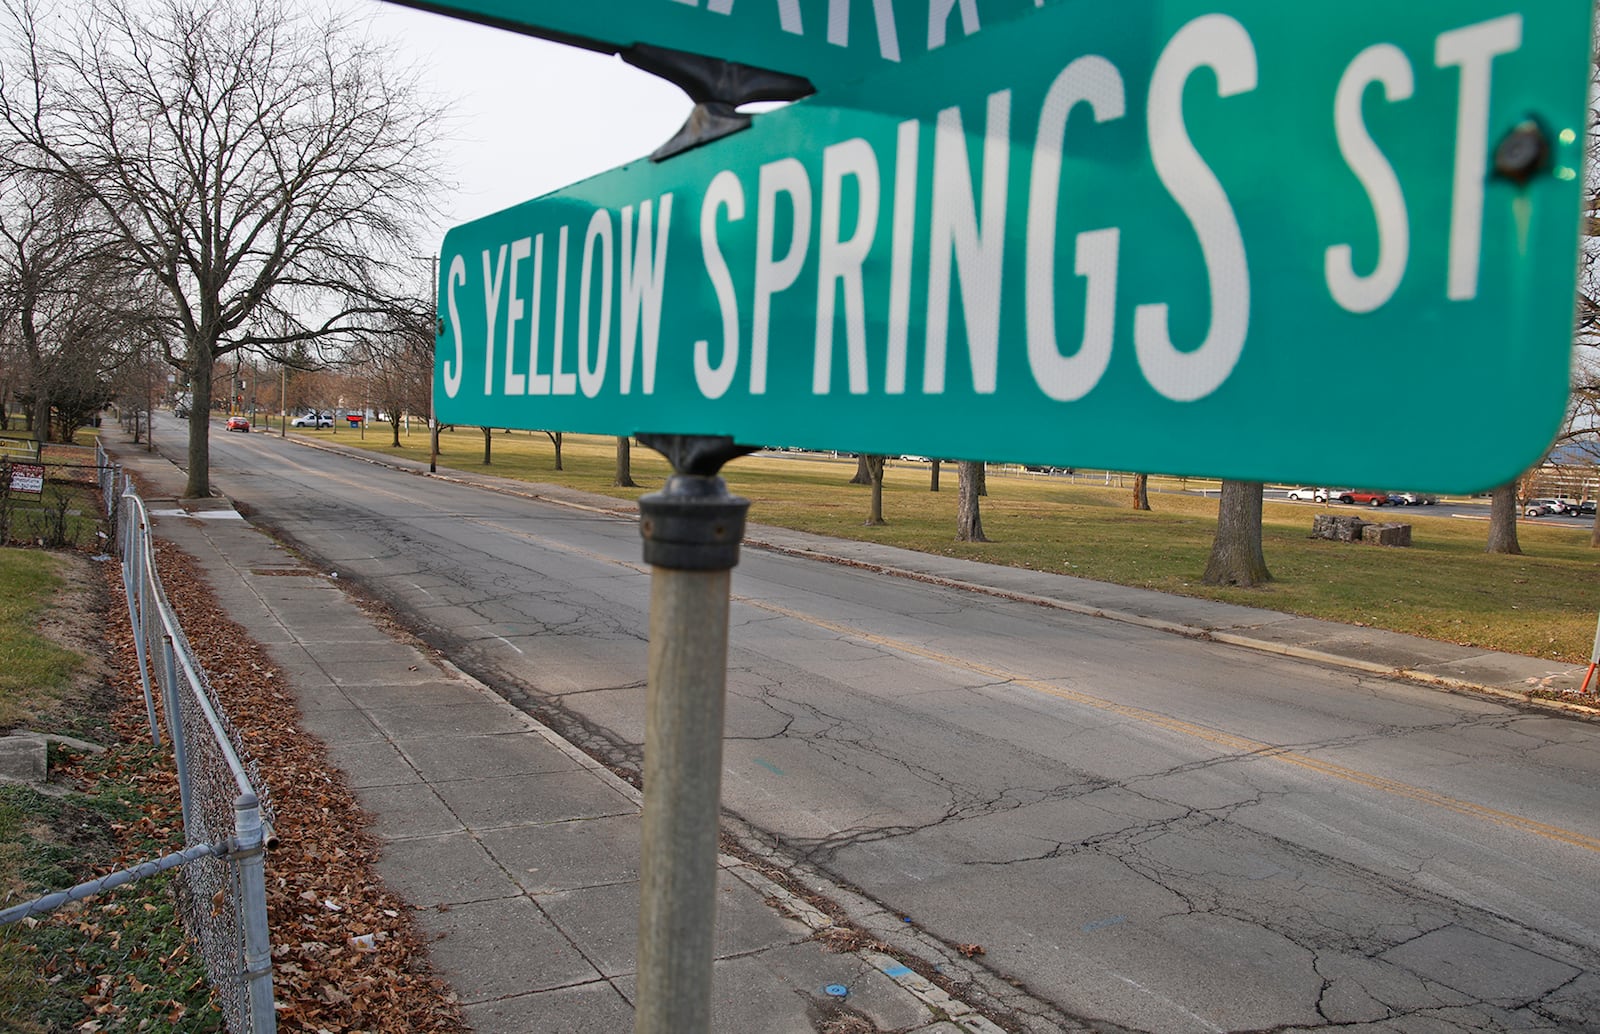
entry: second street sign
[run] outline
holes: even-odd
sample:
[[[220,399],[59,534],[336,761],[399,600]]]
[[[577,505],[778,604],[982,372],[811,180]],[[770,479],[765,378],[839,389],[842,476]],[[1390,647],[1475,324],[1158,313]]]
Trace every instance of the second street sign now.
[[[1563,416],[1568,385],[1590,53],[1589,0],[1475,0],[1405,5],[1369,0],[1286,13],[1279,0],[1056,5],[860,83],[760,117],[752,130],[658,165],[636,163],[452,230],[442,246],[435,389],[439,419],[451,423],[588,432],[726,434],[738,442],[1423,489],[1474,489],[1509,480],[1540,455]]]
[[[1046,0],[739,0],[452,0],[392,0],[397,3],[599,50],[620,52],[641,43],[806,77],[820,89],[855,80],[875,71],[977,33],[982,28],[1034,11]]]

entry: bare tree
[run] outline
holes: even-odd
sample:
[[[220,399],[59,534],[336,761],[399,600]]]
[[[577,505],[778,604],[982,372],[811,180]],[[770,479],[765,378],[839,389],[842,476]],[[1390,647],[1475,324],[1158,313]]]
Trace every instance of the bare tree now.
[[[137,293],[143,282],[117,276],[107,238],[85,199],[51,180],[12,169],[0,182],[0,329],[16,342],[17,397],[29,403],[28,424],[41,442],[51,438],[51,413],[58,412],[57,439],[69,442],[80,421],[107,403],[112,395],[111,375],[128,360],[150,332],[149,297]]]
[[[620,487],[638,487],[631,475],[631,438],[627,436],[617,436],[616,440],[615,469],[613,486]]]
[[[0,79],[0,110],[8,159],[27,170],[56,178],[94,203],[130,269],[150,275],[164,292],[172,324],[167,360],[185,372],[192,395],[187,495],[209,495],[209,417],[217,358],[244,347],[272,355],[300,342],[333,343],[370,327],[392,306],[397,264],[406,261],[411,221],[424,215],[423,198],[435,184],[432,130],[438,115],[420,100],[414,77],[389,51],[357,32],[350,18],[293,13],[281,0],[94,0],[68,17],[45,18],[26,0],[10,0],[9,50]]]
[[[870,455],[858,452],[856,469],[848,484],[857,485],[869,485],[873,482],[869,465]]]
[[[1203,577],[1204,584],[1252,587],[1272,580],[1264,559],[1262,544],[1263,483],[1224,480],[1222,484],[1217,526],[1212,549]]]
[[[391,430],[391,447],[399,449],[402,420],[406,414],[426,413],[430,404],[433,350],[432,317],[426,308],[419,306],[406,313],[395,312],[392,317],[392,328],[389,333],[374,336],[362,342],[356,353],[365,382],[365,393],[385,416]]]
[[[562,452],[564,432],[542,431],[552,442],[554,453],[554,470],[559,471],[563,470]]]
[[[957,541],[988,542],[982,527],[979,499],[984,478],[984,466],[983,462],[958,461],[958,518]]]

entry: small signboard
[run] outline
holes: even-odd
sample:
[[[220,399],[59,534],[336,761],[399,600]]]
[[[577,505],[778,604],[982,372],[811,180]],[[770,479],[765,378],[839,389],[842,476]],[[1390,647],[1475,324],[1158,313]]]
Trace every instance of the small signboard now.
[[[10,468],[10,491],[14,493],[33,494],[42,494],[45,476],[45,468],[42,464],[22,463],[11,463]]]
[[[450,423],[625,435],[639,432],[730,435],[741,443],[1426,490],[1474,490],[1508,481],[1541,455],[1565,416],[1591,56],[1590,0],[1474,0],[1406,5],[1367,0],[1286,10],[1280,0],[1052,5],[888,72],[761,116],[750,130],[657,164],[638,162],[452,230],[441,246],[435,388],[438,418]]]

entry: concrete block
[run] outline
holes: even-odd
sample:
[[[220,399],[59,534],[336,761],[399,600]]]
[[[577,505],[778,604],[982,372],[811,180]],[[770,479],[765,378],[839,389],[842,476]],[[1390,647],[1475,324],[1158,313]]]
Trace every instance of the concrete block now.
[[[1359,517],[1339,514],[1316,514],[1313,521],[1312,537],[1345,542],[1362,542],[1364,530],[1371,522]]]
[[[30,783],[43,783],[47,776],[47,745],[43,738],[30,735],[11,735],[0,739],[0,778]]]
[[[1361,540],[1368,544],[1386,546],[1407,547],[1411,546],[1411,525],[1400,523],[1375,523],[1365,525],[1361,532]]]

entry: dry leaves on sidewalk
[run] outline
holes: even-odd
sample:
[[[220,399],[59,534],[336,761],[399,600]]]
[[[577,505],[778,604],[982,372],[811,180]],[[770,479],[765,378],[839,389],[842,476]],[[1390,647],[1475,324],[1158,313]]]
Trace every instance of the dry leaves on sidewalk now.
[[[464,1029],[453,992],[427,969],[425,945],[408,906],[383,886],[374,870],[378,844],[366,831],[369,821],[319,741],[299,730],[300,717],[279,672],[259,644],[225,614],[196,572],[197,563],[169,543],[157,542],[158,567],[170,601],[216,693],[272,791],[279,845],[267,859],[268,898],[279,1030],[317,1032],[456,1032]],[[135,673],[122,690],[138,699],[135,724],[143,711],[125,605],[118,616],[114,602],[112,617],[122,628],[113,638],[122,671]],[[170,780],[170,809],[176,809],[176,780]]]

